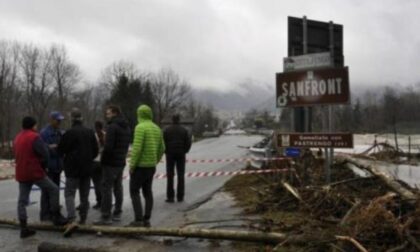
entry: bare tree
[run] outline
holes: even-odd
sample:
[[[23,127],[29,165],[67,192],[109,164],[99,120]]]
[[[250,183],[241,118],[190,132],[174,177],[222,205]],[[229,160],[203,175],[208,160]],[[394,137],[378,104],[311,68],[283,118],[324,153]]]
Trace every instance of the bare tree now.
[[[161,124],[162,120],[171,113],[178,109],[182,109],[182,107],[186,105],[191,96],[191,88],[189,84],[185,81],[180,78],[173,70],[169,69],[163,69],[154,76],[152,87],[152,92],[154,96],[156,119],[157,123]]]
[[[19,69],[20,45],[16,42],[4,41],[0,41],[0,146],[4,143],[6,143],[10,150],[10,141],[18,129],[17,124],[17,119],[20,115],[20,110],[21,106],[20,103],[21,93],[19,89],[20,85],[20,81],[18,73]]]
[[[53,79],[55,83],[55,87],[57,91],[57,109],[62,111],[66,109],[66,104],[69,95],[72,91],[75,85],[80,79],[81,74],[79,69],[77,65],[73,64],[69,59],[65,47],[61,45],[54,45],[50,47],[51,65],[51,74]]]
[[[42,50],[32,45],[27,45],[22,48],[21,67],[23,74],[23,78],[25,98],[26,103],[29,114],[35,115],[38,119],[41,126],[44,122],[45,116],[53,97],[55,93],[54,91],[53,80],[51,73],[52,56],[49,51]]]
[[[111,90],[115,88],[119,81],[122,76],[123,76],[127,77],[129,81],[139,78],[141,74],[139,72],[134,64],[130,62],[124,61],[118,61],[105,68],[102,72],[100,80],[100,84],[105,86],[108,90]]]

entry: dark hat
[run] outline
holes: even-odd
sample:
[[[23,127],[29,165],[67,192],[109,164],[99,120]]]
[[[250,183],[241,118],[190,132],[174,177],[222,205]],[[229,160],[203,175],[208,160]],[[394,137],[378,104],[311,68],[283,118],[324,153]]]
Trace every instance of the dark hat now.
[[[58,121],[64,120],[65,118],[60,112],[56,111],[52,111],[50,114],[50,118]]]
[[[81,111],[77,108],[73,108],[70,115],[71,115],[72,120],[80,120],[78,121],[82,120],[82,116]]]
[[[25,129],[32,129],[37,123],[36,119],[32,118],[34,117],[27,116],[23,118],[22,123],[22,128]]]

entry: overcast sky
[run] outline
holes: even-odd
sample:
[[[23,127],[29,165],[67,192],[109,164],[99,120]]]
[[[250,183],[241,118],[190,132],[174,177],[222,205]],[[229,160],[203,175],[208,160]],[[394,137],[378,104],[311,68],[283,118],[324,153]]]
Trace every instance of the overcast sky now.
[[[211,87],[217,89],[232,89],[238,83],[249,78],[275,86],[274,73],[282,71],[282,58],[287,55],[287,16],[301,17],[305,15],[310,19],[325,21],[331,20],[344,26],[344,52],[346,65],[350,68],[350,85],[380,85],[396,83],[411,84],[420,82],[420,0],[351,0],[315,1],[289,0],[116,0],[0,0],[0,39],[8,39],[48,46],[52,43],[62,43],[67,47],[71,59],[80,66],[86,79],[93,81],[97,80],[103,68],[118,60],[132,61],[142,70],[154,70],[164,67],[170,67],[188,80],[196,87]]]

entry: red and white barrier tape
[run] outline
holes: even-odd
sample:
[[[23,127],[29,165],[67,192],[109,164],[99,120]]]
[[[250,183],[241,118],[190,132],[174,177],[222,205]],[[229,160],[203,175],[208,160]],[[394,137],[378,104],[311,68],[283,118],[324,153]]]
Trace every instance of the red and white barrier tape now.
[[[243,162],[262,161],[269,161],[284,160],[288,160],[291,158],[283,157],[275,157],[273,158],[241,158],[221,159],[188,159],[187,158],[186,163],[194,164],[211,163],[239,163]],[[13,161],[11,162],[4,162],[0,163],[0,167],[13,168],[15,167],[15,163]],[[163,161],[159,162],[162,163],[166,163]]]
[[[267,169],[263,170],[249,170],[229,171],[222,171],[202,172],[189,172],[185,174],[185,177],[190,178],[214,177],[223,176],[246,175],[244,174],[256,174],[267,173],[284,172],[290,170],[288,169]],[[167,174],[165,173],[159,173],[155,174],[154,179],[162,179],[167,178]]]
[[[222,159],[201,159],[203,160],[196,159],[186,160],[187,163],[223,163],[242,162],[262,161],[268,161],[283,160],[287,160],[290,158],[284,157],[276,157],[272,158],[242,158]]]

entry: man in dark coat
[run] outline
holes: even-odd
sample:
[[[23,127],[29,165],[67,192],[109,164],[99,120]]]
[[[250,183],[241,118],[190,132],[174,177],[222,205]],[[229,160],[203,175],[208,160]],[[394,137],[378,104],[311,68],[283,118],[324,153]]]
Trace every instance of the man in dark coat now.
[[[64,192],[67,211],[69,221],[75,221],[76,217],[75,198],[77,189],[79,190],[80,202],[79,212],[80,218],[79,224],[85,224],[89,207],[89,202],[90,180],[93,167],[93,161],[98,154],[98,145],[95,136],[94,131],[83,126],[82,122],[83,120],[81,113],[78,109],[74,109],[71,113],[72,127],[64,135],[58,147],[59,152],[64,155],[64,170],[66,178],[65,192]]]
[[[187,130],[179,124],[180,120],[180,115],[174,115],[172,119],[173,123],[170,127],[166,128],[164,132],[164,138],[166,149],[165,148],[166,157],[167,179],[167,197],[166,202],[170,203],[174,202],[175,193],[174,188],[174,174],[176,169],[178,181],[177,186],[177,198],[178,202],[182,202],[184,200],[185,188],[185,169],[186,153],[188,153],[191,147],[191,139],[190,135]]]
[[[16,163],[15,178],[19,183],[18,216],[21,228],[20,238],[25,238],[34,235],[35,231],[27,227],[27,215],[26,206],[27,206],[30,193],[34,184],[49,193],[49,203],[52,220],[54,224],[58,226],[67,224],[67,220],[60,214],[59,207],[59,197],[58,199],[59,190],[58,186],[52,182],[50,178],[46,174],[45,170],[48,165],[49,154],[44,142],[42,140],[36,130],[36,120],[31,117],[25,117],[22,122],[22,130],[16,137],[13,144]]]
[[[102,187],[101,218],[93,224],[100,225],[108,225],[112,224],[112,221],[120,221],[121,217],[123,200],[123,188],[122,183],[123,171],[126,164],[127,153],[131,139],[131,132],[127,121],[123,116],[119,107],[111,105],[106,108],[106,117],[108,121],[105,136],[105,142],[101,156],[102,178]],[[112,213],[112,192],[114,192],[115,202],[114,209]]]
[[[63,162],[60,156],[57,151],[57,147],[61,140],[62,134],[60,130],[60,126],[63,119],[64,121],[64,117],[59,111],[54,111],[50,113],[50,120],[49,124],[41,130],[40,135],[43,141],[47,144],[49,155],[49,160],[47,172],[47,176],[60,188],[60,181],[61,173],[63,169]],[[50,207],[49,204],[49,193],[45,190],[41,190],[41,203],[40,220],[45,221],[49,220],[51,215],[49,212]]]

